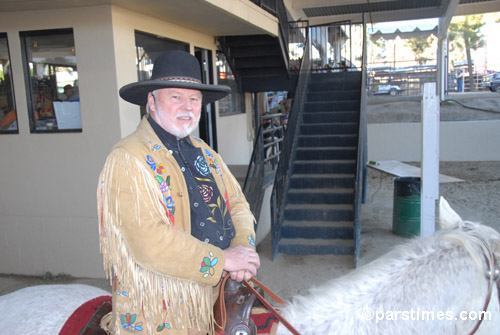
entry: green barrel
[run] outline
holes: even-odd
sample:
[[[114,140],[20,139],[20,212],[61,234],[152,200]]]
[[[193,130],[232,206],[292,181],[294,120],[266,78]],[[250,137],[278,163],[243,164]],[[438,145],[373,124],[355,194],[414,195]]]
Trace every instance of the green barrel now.
[[[419,177],[399,177],[394,180],[393,226],[393,233],[400,236],[407,237],[420,236],[421,214],[420,216],[421,204],[421,200],[420,189],[421,181]]]

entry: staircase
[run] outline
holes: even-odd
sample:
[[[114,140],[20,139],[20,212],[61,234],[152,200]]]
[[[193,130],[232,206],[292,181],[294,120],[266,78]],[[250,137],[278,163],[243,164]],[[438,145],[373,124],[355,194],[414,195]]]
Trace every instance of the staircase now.
[[[281,47],[279,38],[266,35],[248,35],[244,36],[227,36],[218,38],[219,45],[230,63],[241,92],[258,92],[288,90],[290,86],[288,71],[287,57]]]
[[[354,230],[354,186],[356,173],[361,87],[361,72],[311,73],[302,120],[299,125],[298,142],[296,147],[286,204],[284,211],[284,220],[281,228],[278,252],[290,254],[354,254],[353,234]]]

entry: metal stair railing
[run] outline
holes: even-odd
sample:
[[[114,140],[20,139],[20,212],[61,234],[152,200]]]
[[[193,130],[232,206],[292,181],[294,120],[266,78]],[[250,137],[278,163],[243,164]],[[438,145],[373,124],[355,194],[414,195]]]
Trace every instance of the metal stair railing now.
[[[354,266],[356,269],[360,254],[361,221],[361,203],[365,201],[366,197],[367,177],[367,169],[366,165],[367,161],[367,118],[366,114],[367,110],[366,87],[367,70],[366,49],[366,22],[363,14],[363,43],[362,64],[361,89],[360,110],[358,138],[357,166],[356,168],[354,210],[354,242],[355,246],[354,261]]]
[[[299,76],[291,109],[288,121],[286,135],[284,139],[282,152],[276,172],[271,199],[271,225],[273,260],[276,256],[278,251],[278,245],[280,237],[280,231],[284,216],[284,211],[291,173],[291,167],[293,162],[298,136],[298,126],[300,125],[306,97],[308,83],[310,75],[311,62],[309,56],[309,51],[310,43],[306,43],[303,57],[300,68]]]
[[[263,136],[262,136],[264,155],[264,164],[271,164],[271,171],[275,170],[281,154],[282,142],[284,138],[285,132],[285,127],[283,123],[284,113],[274,113],[272,114],[266,114],[261,117],[262,123],[262,127],[266,126],[262,132]]]
[[[283,54],[283,59],[284,59],[287,71],[288,71],[289,67],[289,36],[290,32],[289,31],[290,27],[286,10],[283,0],[277,0],[276,8],[277,10],[277,15],[279,22],[279,28],[280,34],[279,39],[281,47]]]
[[[262,204],[263,187],[265,173],[264,166],[264,148],[263,143],[262,124],[258,130],[252,154],[243,186],[243,192],[249,204],[251,211],[258,221]]]
[[[285,63],[287,70],[289,65],[289,50],[288,46],[289,40],[289,24],[285,6],[283,0],[249,0],[265,10],[278,18],[279,24],[279,40]]]
[[[260,215],[265,184],[268,176],[272,179],[275,170],[280,159],[282,144],[284,137],[284,131],[283,118],[284,114],[279,113],[265,115],[261,117],[262,122],[258,129],[251,158],[243,187],[243,192],[250,206],[252,212],[257,219]],[[267,122],[267,127],[262,126]]]

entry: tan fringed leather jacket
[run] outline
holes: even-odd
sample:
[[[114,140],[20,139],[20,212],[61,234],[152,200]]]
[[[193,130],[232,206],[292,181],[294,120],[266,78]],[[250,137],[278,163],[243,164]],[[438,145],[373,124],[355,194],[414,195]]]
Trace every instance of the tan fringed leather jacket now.
[[[104,326],[111,334],[201,334],[212,333],[213,287],[217,285],[221,277],[225,261],[223,251],[217,247],[194,238],[191,234],[190,204],[186,183],[178,165],[168,148],[164,147],[145,117],[135,132],[115,145],[108,157],[100,175],[97,193],[99,224],[100,246],[107,275],[113,282],[113,311],[103,320]],[[238,183],[218,154],[199,138],[191,137],[191,143],[201,149],[219,188],[221,195],[226,195],[236,232],[231,244],[255,247],[254,236],[254,218]]]

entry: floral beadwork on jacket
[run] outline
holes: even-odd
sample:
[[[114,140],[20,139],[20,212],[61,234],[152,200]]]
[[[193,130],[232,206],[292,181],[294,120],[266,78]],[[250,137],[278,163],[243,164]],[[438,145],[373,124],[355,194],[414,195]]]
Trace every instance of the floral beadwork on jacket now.
[[[166,176],[166,180],[162,175],[166,170],[163,164],[159,163],[160,164],[156,163],[154,159],[149,155],[146,156],[146,162],[151,169],[156,172],[155,179],[158,182],[160,190],[163,195],[161,200],[162,204],[166,211],[167,216],[171,224],[174,224],[174,219],[175,209],[174,202],[171,196],[170,175]],[[158,150],[162,146],[154,145],[152,151]]]
[[[136,314],[126,313],[127,314],[122,314],[120,318],[121,320],[121,324],[123,328],[138,331],[142,331],[143,322],[140,322],[136,323],[137,316]]]
[[[165,323],[163,324],[158,326],[157,328],[157,332],[160,332],[164,330],[171,330],[171,325],[169,323]]]
[[[254,247],[255,247],[255,242],[254,237],[255,236],[252,235],[248,236],[249,244]]]
[[[202,262],[201,265],[200,272],[204,273],[203,274],[203,278],[205,278],[209,276],[213,276],[215,273],[214,267],[218,262],[218,258],[214,256],[213,252],[211,250],[209,253],[209,257],[204,257]]]

